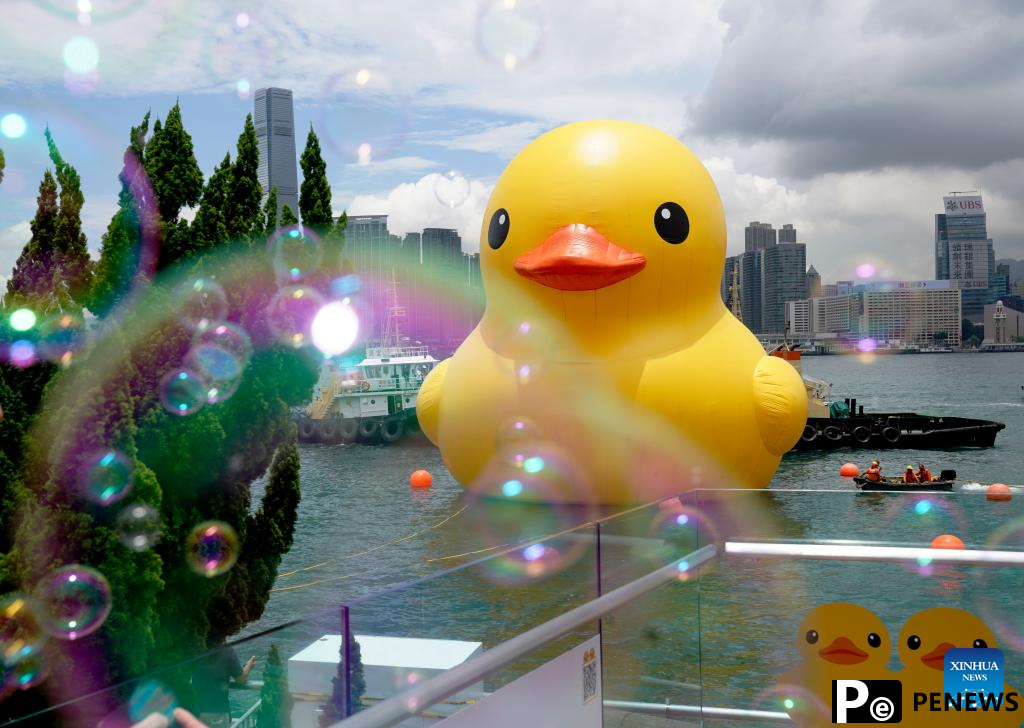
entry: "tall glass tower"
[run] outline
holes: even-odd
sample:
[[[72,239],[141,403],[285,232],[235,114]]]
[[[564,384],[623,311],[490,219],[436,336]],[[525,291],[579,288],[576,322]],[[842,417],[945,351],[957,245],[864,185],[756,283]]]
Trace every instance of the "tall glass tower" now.
[[[979,316],[985,305],[994,301],[993,283],[996,276],[993,242],[987,235],[987,219],[981,195],[973,192],[955,192],[943,198],[945,212],[935,215],[935,261],[936,279],[956,281],[963,292],[963,311],[966,316]]]
[[[286,204],[299,219],[295,137],[292,90],[277,88],[263,88],[257,90],[255,96],[254,120],[259,148],[259,162],[258,177],[263,190],[263,202],[267,197],[272,187],[277,187],[278,213],[279,222],[283,208]]]

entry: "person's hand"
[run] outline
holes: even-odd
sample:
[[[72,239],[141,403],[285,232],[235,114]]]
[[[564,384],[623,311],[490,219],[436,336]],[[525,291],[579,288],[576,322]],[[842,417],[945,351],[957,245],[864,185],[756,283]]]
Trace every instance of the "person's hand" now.
[[[254,656],[251,656],[247,661],[246,663],[246,667],[250,669],[256,664],[256,659],[258,659]]]
[[[176,722],[183,728],[209,728],[205,724],[188,711],[181,707],[174,709],[173,716]]]

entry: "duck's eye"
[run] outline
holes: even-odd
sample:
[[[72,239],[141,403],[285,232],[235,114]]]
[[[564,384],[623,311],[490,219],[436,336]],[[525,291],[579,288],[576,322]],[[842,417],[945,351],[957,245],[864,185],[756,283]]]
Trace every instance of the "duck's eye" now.
[[[987,648],[988,646],[986,641],[982,639],[976,639],[973,644],[973,648]]]
[[[687,214],[680,205],[674,202],[665,202],[658,207],[654,216],[654,225],[660,237],[670,244],[679,244],[685,241],[689,233],[689,222]]]
[[[499,208],[493,215],[489,224],[488,233],[488,242],[490,247],[496,250],[504,243],[509,233],[510,227],[510,221],[508,213],[504,208]]]
[[[907,638],[906,643],[909,649],[914,650],[918,650],[921,646],[921,642],[920,638],[916,635],[912,635]]]
[[[809,630],[805,636],[806,641],[810,644],[815,644],[819,638],[819,634],[814,630]]]
[[[869,645],[873,648],[878,648],[881,644],[881,639],[879,635],[875,633],[870,633],[867,637],[867,641]]]

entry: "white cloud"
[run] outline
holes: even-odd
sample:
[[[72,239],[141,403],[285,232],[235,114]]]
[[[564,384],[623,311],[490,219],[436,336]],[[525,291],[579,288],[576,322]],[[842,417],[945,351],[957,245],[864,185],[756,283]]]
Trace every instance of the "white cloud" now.
[[[469,180],[469,197],[455,208],[444,205],[435,192],[435,187],[442,175],[433,173],[424,176],[414,183],[401,184],[386,193],[357,195],[348,206],[347,211],[349,215],[385,214],[389,216],[388,227],[392,234],[402,234],[421,231],[425,227],[455,228],[461,234],[463,251],[474,253],[479,252],[479,237],[483,215],[492,187],[479,180]]]
[[[494,124],[482,131],[454,136],[447,139],[431,142],[451,149],[464,150],[495,154],[506,159],[511,158],[531,140],[547,129],[550,125],[538,122],[521,122],[506,125]]]
[[[401,156],[385,159],[364,165],[357,163],[352,163],[345,165],[345,175],[365,174],[370,176],[388,173],[401,173],[416,172],[445,166],[436,161],[417,156]]]
[[[4,228],[0,228],[0,271],[5,275],[9,273],[22,249],[32,236],[29,220],[24,220]]]

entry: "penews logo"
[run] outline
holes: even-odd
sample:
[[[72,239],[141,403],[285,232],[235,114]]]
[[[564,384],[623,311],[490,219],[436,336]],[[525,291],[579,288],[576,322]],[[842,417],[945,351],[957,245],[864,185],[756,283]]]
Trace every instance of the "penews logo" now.
[[[900,723],[902,719],[902,683],[898,680],[832,680],[832,722],[836,724],[857,723]]]

